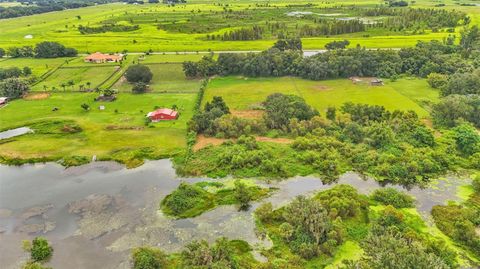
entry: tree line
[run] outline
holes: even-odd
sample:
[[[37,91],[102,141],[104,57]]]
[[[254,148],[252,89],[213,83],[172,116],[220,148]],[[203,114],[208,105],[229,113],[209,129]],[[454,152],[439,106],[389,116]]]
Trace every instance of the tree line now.
[[[35,47],[29,46],[13,47],[9,47],[6,51],[6,55],[13,58],[23,58],[27,57],[44,58],[70,57],[77,56],[78,53],[76,49],[72,48],[68,48],[57,42],[53,42],[46,41],[38,43]]]
[[[100,26],[96,27],[92,27],[80,25],[78,27],[79,32],[82,34],[93,34],[97,33],[114,32],[127,32],[134,31],[140,29],[140,25],[119,25],[114,23],[110,23],[108,24],[104,24]]]

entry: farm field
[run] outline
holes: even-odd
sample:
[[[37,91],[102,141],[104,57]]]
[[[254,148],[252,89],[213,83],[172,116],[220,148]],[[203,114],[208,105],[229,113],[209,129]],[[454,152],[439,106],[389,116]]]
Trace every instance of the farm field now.
[[[24,58],[5,58],[0,60],[0,68],[18,67],[22,68],[26,66],[30,67],[32,70],[32,74],[39,77],[65,63],[66,60],[72,60],[72,58],[60,58],[46,59]]]
[[[89,82],[91,88],[95,88],[101,83],[110,77],[118,68],[117,66],[97,66],[93,65],[89,67],[84,67],[60,68],[53,73],[44,80],[32,87],[32,90],[37,91],[42,91],[46,89],[50,89],[50,90],[54,88],[58,91],[68,91],[74,90],[78,92],[80,85],[86,86]],[[73,81],[73,85],[68,85],[68,81]],[[63,83],[66,87],[62,87]]]
[[[308,1],[295,3],[293,7],[287,2],[277,0],[263,4],[250,1],[226,1],[218,5],[206,0],[195,0],[183,5],[168,6],[161,4],[129,5],[118,3],[97,6],[2,20],[0,27],[0,47],[7,48],[12,46],[33,45],[41,41],[57,41],[69,47],[73,47],[84,53],[97,51],[110,52],[119,52],[126,50],[131,52],[154,51],[167,51],[171,52],[221,50],[262,50],[271,46],[278,37],[273,32],[265,31],[263,38],[258,40],[231,41],[211,40],[206,36],[217,36],[242,27],[251,27],[256,24],[263,25],[275,22],[281,23],[281,28],[287,32],[292,32],[299,27],[306,25],[314,25],[311,18],[287,15],[291,12],[311,12],[323,16],[323,14],[340,14],[340,19],[360,18],[373,21],[375,17],[363,17],[346,8],[351,6],[368,7],[378,6],[380,2],[371,0],[354,1],[315,2],[309,5]],[[435,32],[429,30],[417,31],[392,31],[386,28],[368,28],[364,31],[347,34],[303,37],[304,49],[322,49],[326,43],[336,40],[348,38],[353,46],[358,44],[371,48],[395,48],[412,46],[419,40],[427,41],[433,39],[441,40],[450,34],[445,28]],[[81,34],[78,29],[79,25],[94,27],[110,23],[125,25],[138,25],[140,29],[126,32],[110,32],[90,34]],[[475,24],[479,20],[480,7],[472,6],[460,6],[455,1],[445,1],[445,6],[437,9],[458,10],[466,12]],[[434,1],[417,1],[409,6],[416,8],[432,8],[438,3]],[[25,39],[25,35],[32,35],[33,39]],[[455,33],[460,31],[462,27],[457,27]]]
[[[25,159],[38,158],[46,158],[55,160],[71,156],[85,156],[89,161],[94,154],[100,159],[114,159],[129,164],[132,160],[141,162],[138,158],[158,156],[170,156],[185,148],[186,122],[191,118],[195,94],[153,94],[143,95],[119,94],[117,101],[110,103],[102,103],[92,101],[99,94],[93,93],[55,93],[46,99],[34,100],[17,100],[0,109],[0,129],[4,130],[22,126],[29,126],[41,123],[45,126],[39,129],[54,129],[55,121],[67,121],[72,125],[76,124],[83,130],[77,133],[49,132],[41,131],[11,139],[1,144],[0,148],[4,157]],[[157,107],[171,107],[177,104],[180,114],[179,119],[175,121],[154,123],[151,128],[144,126],[145,114]],[[84,103],[90,104],[90,111],[85,111],[79,106]],[[99,105],[104,105],[106,110],[99,110]],[[59,130],[64,125],[60,123]],[[58,111],[51,110],[58,107]]]
[[[139,61],[143,64],[147,64],[166,63],[182,63],[185,61],[199,61],[202,57],[210,55],[210,53],[200,53],[196,54],[157,54],[145,55],[143,59]],[[213,57],[215,60],[218,56],[218,54],[214,54]]]
[[[149,83],[149,87],[152,92],[175,92],[190,93],[197,92],[200,85],[200,80],[196,79],[187,79],[183,73],[182,64],[178,63],[167,63],[163,64],[145,64],[149,67],[153,74],[153,80]],[[131,91],[132,85],[123,79],[122,79],[112,88],[127,92]]]
[[[273,93],[295,94],[302,97],[323,115],[329,106],[339,107],[346,102],[361,103],[384,106],[390,110],[414,110],[421,118],[426,118],[429,114],[424,105],[438,100],[438,92],[430,88],[425,80],[415,79],[400,79],[395,82],[386,81],[384,86],[371,86],[367,82],[356,84],[347,79],[320,81],[311,81],[293,77],[271,78],[222,77],[213,79],[206,91],[204,101],[209,101],[215,96],[222,96],[230,108],[236,110],[252,110],[265,100],[267,96]]]

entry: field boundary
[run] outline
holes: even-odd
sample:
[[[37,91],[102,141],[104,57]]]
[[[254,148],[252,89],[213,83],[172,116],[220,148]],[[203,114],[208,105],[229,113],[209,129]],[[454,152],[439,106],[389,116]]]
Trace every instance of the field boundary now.
[[[31,84],[31,86],[35,86],[42,82],[58,70],[65,64],[66,64],[68,60],[65,60],[65,61],[56,67],[53,68],[49,70],[40,76],[40,80],[37,81]],[[76,59],[75,57],[74,59]]]

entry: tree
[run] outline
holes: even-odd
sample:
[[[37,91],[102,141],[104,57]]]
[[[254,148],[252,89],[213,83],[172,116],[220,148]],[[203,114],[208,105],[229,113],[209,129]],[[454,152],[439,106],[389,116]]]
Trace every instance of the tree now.
[[[4,57],[6,53],[4,49],[2,48],[0,48],[0,58],[3,58]]]
[[[42,262],[46,261],[51,257],[53,252],[53,248],[51,247],[46,239],[42,237],[37,237],[32,241],[31,252],[31,257],[34,262]]]
[[[333,41],[326,44],[325,47],[327,50],[344,49],[351,43],[347,40],[342,40],[344,41]]]
[[[235,199],[237,200],[239,204],[239,208],[242,210],[246,210],[250,206],[250,202],[252,199],[250,192],[249,192],[247,187],[244,183],[239,180],[236,180],[234,184],[235,184],[234,193]]]
[[[480,175],[477,175],[472,181],[472,186],[475,192],[480,193]]]
[[[146,84],[142,82],[137,82],[137,84],[136,82],[132,88],[132,92],[138,94],[145,93],[148,89],[148,88],[147,84]]]
[[[336,108],[334,107],[328,107],[327,110],[326,114],[326,118],[332,121],[335,121],[336,117]]]
[[[83,111],[88,111],[90,107],[88,104],[84,103],[81,105],[82,110],[83,109],[85,110]]]
[[[433,88],[438,89],[446,85],[447,83],[447,76],[442,74],[434,73],[430,73],[427,77],[427,81],[429,85]]]
[[[143,65],[139,64],[135,64],[137,65],[133,65],[129,66],[125,74],[125,76],[128,82],[136,83],[137,82],[141,82],[146,83],[150,82],[153,76],[153,74],[148,66]]]
[[[302,42],[300,38],[290,38],[286,39],[280,39],[274,44],[273,48],[275,48],[281,51],[292,50],[297,50],[301,51],[302,49]]]
[[[53,42],[46,41],[38,43],[35,47],[34,51],[35,53],[35,57],[40,58],[48,58],[67,57],[77,56],[77,52],[75,49],[71,48],[67,48],[63,45],[57,42]]]
[[[456,142],[457,148],[463,155],[469,156],[480,150],[480,136],[475,128],[469,124],[463,124],[458,126],[453,129],[454,137]]]
[[[160,269],[165,268],[167,262],[166,259],[166,255],[160,250],[155,248],[145,247],[141,247],[132,249],[133,269]]]
[[[9,78],[2,81],[0,81],[0,95],[3,96],[13,99],[19,98],[21,97],[30,90],[28,84],[24,81],[18,78]]]
[[[22,72],[24,76],[28,76],[32,74],[32,71],[30,67],[25,66],[22,71]]]
[[[266,113],[265,116],[266,123],[270,128],[277,129],[285,129],[288,125],[291,119],[295,118],[299,120],[309,120],[313,117],[319,115],[318,111],[314,109],[307,104],[304,99],[298,96],[294,95],[286,95],[279,93],[275,93],[267,97],[264,103]]]
[[[255,211],[255,215],[263,222],[267,222],[271,220],[273,216],[273,207],[272,203],[268,202],[269,203],[264,203],[259,206]]]
[[[386,268],[393,269],[405,269],[409,268],[428,269],[432,268],[441,269],[445,269],[450,268],[441,258],[432,253],[429,253],[423,245],[416,241],[409,240],[403,237],[401,233],[397,232],[386,232],[380,231],[370,233],[368,237],[362,242],[362,247],[365,252],[363,257],[358,263],[356,268],[367,269],[382,269]],[[395,252],[395,256],[391,254]]]

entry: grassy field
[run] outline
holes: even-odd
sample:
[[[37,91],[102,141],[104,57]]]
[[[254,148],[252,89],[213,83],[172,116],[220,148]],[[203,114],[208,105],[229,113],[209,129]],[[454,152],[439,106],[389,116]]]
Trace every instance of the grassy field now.
[[[250,41],[229,41],[207,40],[206,35],[217,35],[241,27],[250,27],[255,24],[263,25],[268,22],[282,22],[286,31],[292,31],[300,26],[313,24],[312,20],[286,15],[292,11],[305,11],[319,13],[343,13],[348,17],[356,16],[344,7],[352,6],[371,7],[378,6],[381,2],[369,0],[353,1],[349,0],[325,2],[321,1],[305,1],[295,2],[296,6],[289,6],[291,2],[278,0],[260,3],[249,0],[227,1],[222,2],[223,6],[204,0],[193,0],[184,5],[169,6],[162,4],[128,5],[116,3],[2,20],[0,24],[0,47],[24,45],[33,45],[41,41],[57,41],[77,49],[81,52],[119,52],[124,50],[140,52],[149,50],[158,51],[179,51],[236,50],[262,50],[268,48],[275,42],[276,37],[267,31],[262,40]],[[368,47],[405,47],[413,45],[419,40],[441,39],[449,35],[444,29],[436,33],[425,31],[418,33],[405,31],[397,32],[386,29],[369,29],[364,32],[346,35],[314,37],[303,39],[305,49],[322,49],[325,44],[334,40],[348,38],[353,46],[357,44]],[[124,25],[139,25],[141,29],[129,32],[110,32],[95,34],[82,34],[77,30],[78,25],[94,27],[104,23],[116,23]],[[469,14],[474,24],[479,22],[480,6],[459,6],[457,2],[446,0],[444,9],[454,9],[461,10]],[[433,8],[438,1],[422,0],[409,5],[416,8],[426,7]],[[33,35],[33,39],[24,39],[25,35]],[[313,6],[306,5],[313,2]],[[461,30],[458,26],[457,33]]]
[[[61,58],[45,59],[23,58],[6,58],[4,59],[0,59],[0,68],[17,67],[22,68],[26,66],[30,67],[32,70],[32,74],[39,77],[48,72],[56,68],[62,64],[67,60],[74,60],[71,58]]]
[[[222,77],[213,79],[207,89],[205,96],[204,101],[209,101],[215,96],[222,96],[230,108],[234,110],[246,110],[251,109],[259,105],[269,95],[276,92],[287,94],[295,94],[301,96],[311,105],[316,108],[324,115],[326,108],[330,106],[334,106],[338,107],[347,102],[361,103],[384,106],[388,109],[413,110],[421,117],[428,117],[429,113],[425,108],[428,103],[435,102],[438,98],[438,92],[430,88],[425,80],[415,79],[401,79],[395,82],[386,82],[384,86],[371,86],[367,83],[353,84],[349,79],[344,79],[321,81],[311,81],[293,77],[271,78]]]
[[[2,157],[27,159],[44,157],[51,159],[59,159],[70,156],[84,156],[90,159],[96,154],[100,159],[114,159],[134,165],[144,157],[151,157],[170,156],[185,148],[186,122],[191,118],[195,94],[156,94],[142,95],[120,94],[117,101],[110,103],[98,103],[93,101],[96,93],[56,93],[46,99],[29,101],[25,100],[17,100],[0,109],[0,129],[3,130],[21,126],[31,126],[41,122],[47,125],[55,121],[62,120],[72,121],[83,129],[78,133],[45,133],[41,131],[11,139],[0,144],[0,150]],[[171,107],[175,104],[179,107],[180,115],[179,120],[155,123],[148,127],[144,125],[146,113],[153,110],[155,106],[162,107]],[[91,110],[86,112],[79,106],[84,103],[90,104]],[[99,105],[105,105],[105,110],[98,110]],[[59,111],[51,111],[55,106]]]
[[[200,80],[194,79],[187,79],[184,74],[182,67],[182,64],[176,63],[166,63],[164,64],[149,64],[147,65],[153,73],[153,78],[149,85],[152,92],[166,92],[189,93],[197,92],[199,88],[200,84]],[[121,91],[131,91],[132,85],[123,79],[121,79],[113,88],[117,89]]]
[[[90,87],[94,88],[111,76],[118,68],[114,66],[106,66],[102,67],[98,66],[92,66],[90,67],[60,68],[54,72],[44,80],[32,87],[32,90],[37,91],[42,91],[46,89],[51,90],[54,86],[56,89],[56,91],[78,91],[81,84],[86,87],[87,83],[90,83]],[[66,84],[70,81],[73,81],[74,85],[67,86],[64,88],[60,85]]]

